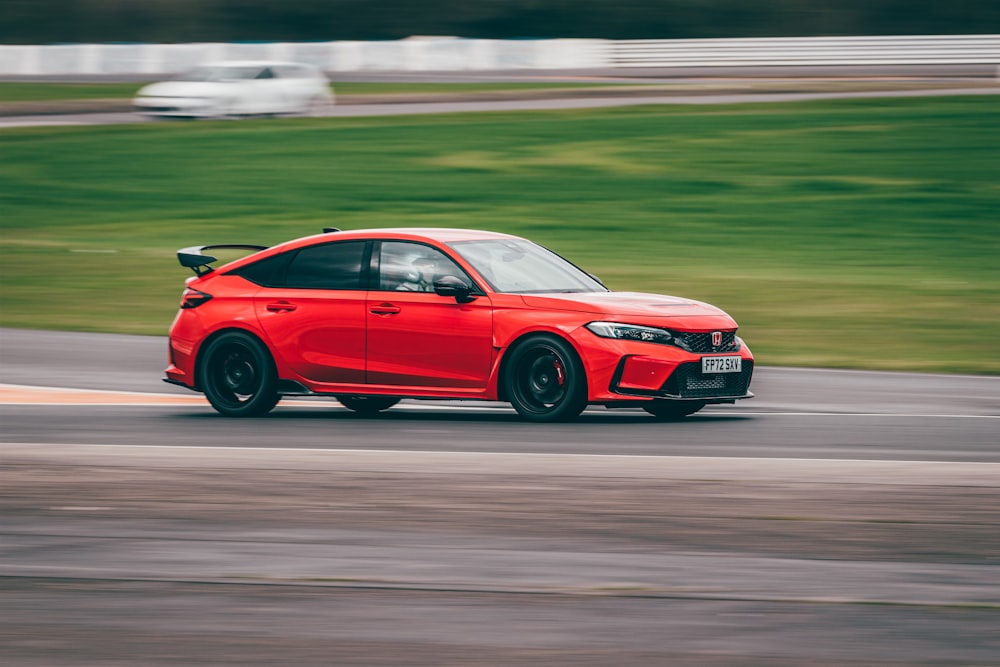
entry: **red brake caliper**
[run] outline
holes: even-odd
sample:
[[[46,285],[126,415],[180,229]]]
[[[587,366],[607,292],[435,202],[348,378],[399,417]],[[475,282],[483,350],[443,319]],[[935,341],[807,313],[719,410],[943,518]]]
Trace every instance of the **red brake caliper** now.
[[[563,365],[559,359],[555,359],[553,365],[556,371],[557,376],[557,380],[560,386],[565,384],[565,374]]]

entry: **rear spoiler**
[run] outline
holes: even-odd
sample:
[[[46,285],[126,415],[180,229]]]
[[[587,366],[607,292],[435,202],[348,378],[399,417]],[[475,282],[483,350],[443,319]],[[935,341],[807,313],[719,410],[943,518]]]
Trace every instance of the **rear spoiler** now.
[[[217,244],[213,245],[194,246],[181,249],[177,251],[177,257],[181,266],[191,268],[198,277],[214,270],[208,264],[217,261],[216,257],[204,254],[205,250],[224,249],[235,249],[259,251],[267,249],[267,246],[248,244]]]

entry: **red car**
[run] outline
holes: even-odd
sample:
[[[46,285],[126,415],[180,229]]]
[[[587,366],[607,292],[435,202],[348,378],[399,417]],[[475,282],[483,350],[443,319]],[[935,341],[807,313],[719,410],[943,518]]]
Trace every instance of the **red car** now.
[[[500,233],[455,229],[330,230],[275,246],[203,246],[178,250],[180,265],[194,269],[171,329],[166,381],[203,392],[217,411],[230,417],[267,414],[284,395],[330,395],[358,413],[373,414],[395,405],[401,398],[508,400],[522,416],[535,422],[574,419],[588,404],[641,408],[661,419],[683,418],[711,403],[729,403],[754,396],[748,391],[753,368],[753,354],[736,333],[738,324],[722,310],[708,304],[672,296],[610,291],[596,278],[556,254],[528,240]],[[244,248],[257,252],[214,269],[208,265],[217,260],[203,252],[221,248]]]

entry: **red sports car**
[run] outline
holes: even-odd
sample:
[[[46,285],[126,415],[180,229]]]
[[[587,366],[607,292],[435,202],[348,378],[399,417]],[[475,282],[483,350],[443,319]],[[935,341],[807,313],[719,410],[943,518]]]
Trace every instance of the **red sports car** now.
[[[673,296],[609,291],[599,280],[558,255],[530,241],[501,233],[454,229],[392,229],[347,231],[331,230],[271,247],[218,245],[178,250],[180,265],[194,269],[170,331],[168,381],[204,393],[217,411],[227,416],[254,416],[268,413],[284,395],[330,395],[358,413],[373,414],[395,405],[401,398],[507,400],[525,418],[536,421],[572,420],[589,404],[641,408],[661,419],[680,419],[711,403],[731,403],[748,397],[754,356],[737,334],[737,323],[723,311],[709,304]],[[256,252],[213,270],[207,250],[238,247]]]

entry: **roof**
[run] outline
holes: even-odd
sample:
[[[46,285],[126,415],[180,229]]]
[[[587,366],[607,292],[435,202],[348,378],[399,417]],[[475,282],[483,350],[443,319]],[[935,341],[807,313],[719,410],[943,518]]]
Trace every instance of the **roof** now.
[[[339,238],[382,238],[389,237],[413,240],[430,240],[442,243],[448,243],[456,241],[487,239],[510,239],[519,237],[503,233],[483,230],[462,229],[454,228],[374,228],[376,229],[347,230],[319,235],[328,238],[335,236]]]
[[[281,66],[293,66],[300,67],[315,68],[315,65],[308,63],[288,61],[266,60],[225,60],[223,61],[211,61],[200,63],[196,67],[258,67]]]

